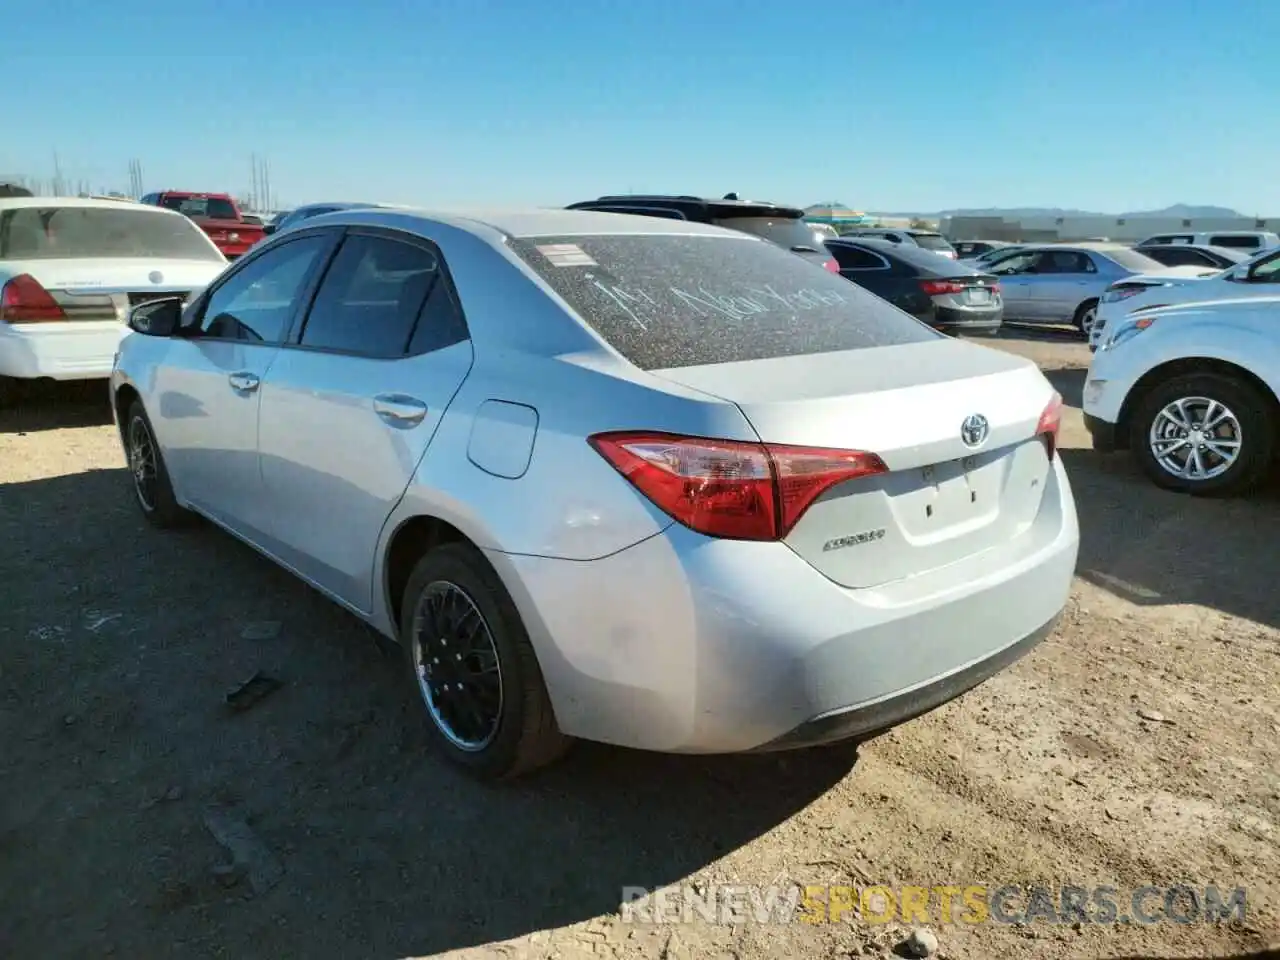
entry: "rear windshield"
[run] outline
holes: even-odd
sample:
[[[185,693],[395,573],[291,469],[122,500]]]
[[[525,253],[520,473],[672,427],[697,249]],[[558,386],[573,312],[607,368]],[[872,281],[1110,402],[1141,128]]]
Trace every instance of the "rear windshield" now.
[[[721,218],[715,222],[719,226],[756,235],[788,249],[801,248],[818,252],[822,251],[822,239],[813,227],[800,219],[786,218],[746,217]]]
[[[643,370],[714,364],[887,346],[932,340],[941,335],[840,276],[769,243],[726,237],[655,235],[520,238],[510,241],[514,251],[612,347]]]
[[[952,251],[952,246],[944,237],[938,234],[928,233],[911,233],[910,235],[915,241],[917,245],[925,249],[935,251]]]
[[[233,204],[225,198],[185,197],[173,195],[167,195],[161,197],[161,206],[181,212],[186,216],[213,219],[238,219],[237,212]]]
[[[1210,237],[1210,245],[1240,249],[1258,249],[1262,244],[1260,238],[1253,235],[1217,235]]]
[[[1134,250],[1121,248],[1122,249],[1107,249],[1103,255],[1119,264],[1126,269],[1142,273],[1165,269],[1162,264],[1151,258]]]
[[[221,261],[223,257],[191,221],[145,209],[121,208],[61,207],[16,207],[0,213],[0,259],[60,259],[94,257],[132,258],[164,258]]]

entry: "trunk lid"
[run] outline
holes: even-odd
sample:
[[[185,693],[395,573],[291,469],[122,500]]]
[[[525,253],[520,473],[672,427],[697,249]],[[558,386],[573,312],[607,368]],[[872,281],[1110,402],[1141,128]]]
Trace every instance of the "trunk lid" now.
[[[736,403],[765,443],[861,450],[879,455],[889,471],[847,482],[828,491],[810,507],[784,541],[830,580],[851,588],[866,588],[923,573],[1009,542],[1030,527],[1041,507],[1050,465],[1046,446],[1035,431],[1054,390],[1032,362],[1002,352],[946,338],[931,342],[836,353],[656,371],[658,375]],[[962,438],[962,425],[972,414],[985,418],[989,430],[984,441],[969,447]]]
[[[103,321],[124,322],[130,307],[145,300],[181,294],[185,296],[202,289],[226,267],[225,263],[211,260],[132,259],[87,258],[83,259],[46,259],[5,262],[5,273],[9,275],[29,274],[47,290],[63,310],[70,321]]]

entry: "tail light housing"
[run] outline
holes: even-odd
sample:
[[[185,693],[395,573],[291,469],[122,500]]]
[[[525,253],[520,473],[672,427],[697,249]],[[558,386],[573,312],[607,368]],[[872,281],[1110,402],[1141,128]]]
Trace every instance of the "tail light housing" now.
[[[920,285],[921,290],[928,295],[956,294],[964,291],[968,287],[965,283],[954,280],[921,280]]]
[[[30,274],[19,274],[6,282],[0,292],[0,321],[11,323],[33,323],[66,320],[66,314],[49,292]]]
[[[769,542],[785,538],[816,499],[839,483],[888,470],[879,456],[861,451],[768,444],[692,437],[656,432],[618,432],[593,435],[587,442],[657,507],[689,528],[712,537]]]
[[[1040,416],[1035,433],[1044,440],[1050,461],[1055,457],[1060,433],[1063,399],[1056,390]]]
[[[825,261],[823,265],[828,272],[839,274],[840,270],[839,266],[836,260],[833,258]]]

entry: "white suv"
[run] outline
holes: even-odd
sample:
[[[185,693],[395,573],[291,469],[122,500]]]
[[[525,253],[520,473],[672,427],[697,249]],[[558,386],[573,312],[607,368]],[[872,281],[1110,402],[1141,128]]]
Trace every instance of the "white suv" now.
[[[1280,235],[1274,232],[1260,231],[1236,231],[1226,230],[1160,234],[1148,238],[1137,245],[1192,244],[1217,246],[1257,252],[1280,245]]]
[[[1193,303],[1141,311],[1132,315],[1106,336],[1088,371],[1083,398],[1084,421],[1097,451],[1128,449],[1151,480],[1162,488],[1190,493],[1235,494],[1255,487],[1268,473],[1280,441],[1280,287],[1275,296]]]
[[[1226,270],[1195,276],[1163,274],[1141,274],[1127,277],[1110,285],[1101,298],[1095,322],[1090,334],[1090,348],[1096,350],[1111,331],[1128,316],[1139,310],[1146,310],[1161,306],[1199,302],[1280,296],[1280,248],[1266,251],[1251,259]]]

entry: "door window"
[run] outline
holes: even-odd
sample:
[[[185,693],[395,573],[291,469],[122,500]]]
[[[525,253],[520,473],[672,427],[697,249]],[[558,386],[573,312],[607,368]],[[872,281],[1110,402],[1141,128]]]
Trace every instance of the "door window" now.
[[[1250,282],[1267,283],[1280,283],[1280,252],[1261,261],[1254,266],[1249,276]]]
[[[311,235],[285,243],[256,257],[234,272],[212,292],[204,308],[199,334],[204,338],[242,340],[254,342],[277,343],[282,341],[309,278],[331,242],[325,235]]]
[[[1236,249],[1257,249],[1260,245],[1259,239],[1255,236],[1247,235],[1221,235],[1210,237],[1209,241],[1210,245],[1218,246]]]
[[[1088,256],[1076,251],[1045,251],[1036,266],[1036,274],[1071,274],[1092,273],[1096,272],[1096,268]]]
[[[451,298],[438,256],[426,247],[380,236],[353,235],[344,242],[328,270],[306,320],[299,341],[301,346],[375,358],[396,358],[440,348],[465,338],[465,328]]]
[[[1040,257],[1039,252],[1028,252],[1030,253],[1013,254],[1007,257],[1000,259],[992,264],[989,269],[990,274],[1003,275],[1016,275],[1032,273]]]
[[[885,259],[865,249],[841,244],[832,244],[828,248],[835,258],[840,268],[850,270],[883,270],[888,269],[889,265]]]

